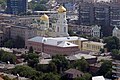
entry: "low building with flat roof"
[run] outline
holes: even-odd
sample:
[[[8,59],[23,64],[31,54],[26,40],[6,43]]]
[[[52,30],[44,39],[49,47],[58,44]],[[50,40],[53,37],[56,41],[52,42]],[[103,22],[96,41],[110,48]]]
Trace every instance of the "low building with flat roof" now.
[[[101,48],[102,49],[103,49],[105,44],[103,43],[90,41],[85,41],[87,42],[83,42],[82,47],[83,45],[82,50],[87,51],[99,52]]]

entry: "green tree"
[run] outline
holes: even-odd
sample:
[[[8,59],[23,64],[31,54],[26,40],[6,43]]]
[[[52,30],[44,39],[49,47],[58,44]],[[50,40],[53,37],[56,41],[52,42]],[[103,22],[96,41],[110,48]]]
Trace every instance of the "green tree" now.
[[[43,76],[43,80],[60,80],[60,76],[56,75],[52,73],[47,73]]]
[[[20,66],[16,66],[13,70],[13,74],[19,74],[21,76],[29,78],[34,78],[31,80],[35,80],[35,76],[37,78],[41,75],[43,74],[39,72],[28,66],[24,65],[18,65]]]
[[[98,75],[102,75],[108,78],[111,78],[112,76],[112,62],[110,61],[106,61],[108,60],[104,61],[103,62],[98,72]]]
[[[42,11],[47,10],[46,5],[45,4],[49,1],[47,0],[41,0],[37,2],[33,1],[29,2],[28,4],[28,8],[33,10],[36,11]]]
[[[57,72],[57,68],[55,64],[56,63],[50,62],[48,66],[48,71],[56,73]]]
[[[75,68],[78,68],[80,71],[87,72],[87,71],[89,67],[89,65],[87,61],[83,58],[81,58],[81,59],[74,62],[73,61],[73,65],[71,65]]]
[[[75,34],[71,29],[68,29],[68,34],[71,36],[77,36],[76,32]]]
[[[117,59],[120,60],[120,50],[114,49],[113,49],[111,54],[113,59]]]
[[[100,50],[100,53],[104,53],[105,51],[102,47]]]
[[[113,36],[114,37],[111,36],[109,37],[104,38],[104,43],[106,43],[105,47],[109,50],[107,51],[111,51],[113,49],[119,49],[120,47],[120,42],[118,38]]]
[[[32,46],[30,46],[28,53],[33,53],[34,51]]]
[[[57,55],[53,57],[52,62],[56,65],[58,73],[59,72],[60,72],[67,69],[69,66],[69,62],[64,56],[60,55]]]
[[[34,11],[46,11],[48,9],[44,6],[46,5],[40,4],[36,4],[35,8],[34,6]]]
[[[8,40],[4,42],[4,47],[11,48],[15,47],[14,46],[14,41],[11,39]]]
[[[40,64],[39,63],[36,67],[36,70],[39,71],[46,73],[51,72],[49,71],[48,70],[49,65],[48,67],[48,65]]]
[[[2,54],[1,59],[1,61],[6,62],[10,61],[8,62],[12,63],[15,63],[16,61],[16,56],[14,54],[7,52],[4,51]]]
[[[31,53],[27,54],[25,59],[27,62],[29,66],[34,67],[39,63],[39,58],[38,54],[34,53]]]
[[[81,77],[79,77],[72,80],[91,80],[92,76],[91,74],[87,73],[86,73]]]

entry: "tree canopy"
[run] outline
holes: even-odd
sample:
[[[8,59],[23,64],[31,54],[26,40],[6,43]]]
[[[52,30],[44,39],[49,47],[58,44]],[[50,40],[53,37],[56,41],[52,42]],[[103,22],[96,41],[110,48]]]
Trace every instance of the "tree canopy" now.
[[[112,51],[112,58],[115,59],[120,60],[120,50],[114,49]]]
[[[45,0],[41,0],[38,2],[33,1],[29,2],[29,7],[28,5],[29,9],[32,9],[34,11],[44,11],[48,9],[46,8],[45,3],[48,1]]]
[[[37,77],[43,74],[39,72],[28,66],[24,65],[18,65],[20,66],[16,66],[13,70],[13,74],[19,74],[21,76],[25,77],[32,78],[36,76]]]
[[[107,51],[112,51],[112,49],[120,49],[120,41],[117,37],[113,36],[109,36],[111,37],[105,37],[104,39],[104,43],[106,43],[105,47],[109,50]]]
[[[104,60],[98,72],[98,75],[102,75],[106,77],[107,78],[111,78],[112,76],[112,62],[107,60],[105,62]]]
[[[8,39],[4,41],[4,47],[11,48],[24,48],[25,44],[25,42],[23,38],[19,36],[15,36],[17,37],[14,39]]]
[[[60,55],[57,55],[53,57],[52,62],[56,65],[58,73],[59,72],[60,72],[67,69],[69,66],[69,62],[64,56]]]
[[[30,53],[26,54],[25,60],[26,60],[29,66],[34,67],[39,63],[39,58],[38,54],[34,53]]]
[[[74,64],[72,64],[74,68],[78,68],[80,71],[87,72],[87,71],[89,67],[89,65],[87,61],[83,58],[81,58],[81,59],[74,62],[72,63]]]
[[[16,61],[16,56],[14,54],[7,52],[1,50],[0,53],[0,60],[4,62],[8,62],[9,61],[11,63],[15,63]]]

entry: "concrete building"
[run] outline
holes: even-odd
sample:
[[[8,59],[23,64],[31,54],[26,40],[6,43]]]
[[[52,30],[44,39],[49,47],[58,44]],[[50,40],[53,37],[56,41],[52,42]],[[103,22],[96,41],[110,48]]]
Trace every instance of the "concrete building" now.
[[[92,3],[87,3],[83,2],[85,3],[80,3],[79,6],[79,15],[78,24],[81,25],[93,25],[94,23],[94,4]]]
[[[23,14],[27,12],[28,0],[7,0],[7,13],[10,14],[18,15],[19,14]]]
[[[109,17],[109,4],[104,2],[97,2],[99,3],[95,3],[94,6],[94,12],[95,24],[102,26],[109,26],[109,20],[110,22]]]
[[[113,36],[115,36],[120,39],[120,29],[116,27],[113,29],[112,37]]]
[[[83,41],[82,47],[83,45],[82,50],[87,51],[99,52],[101,48],[102,49],[103,49],[105,44],[99,42],[88,41],[84,42]]]
[[[22,37],[25,41],[30,38],[35,37],[37,35],[36,31],[32,28],[26,26],[22,27],[24,26],[11,26],[10,33],[10,37],[14,39],[18,36]]]
[[[120,3],[120,0],[110,0],[111,2]]]
[[[120,11],[120,3],[110,3],[110,25],[112,26],[116,26],[120,27],[120,13],[119,15]]]
[[[80,3],[79,12],[79,16],[78,23],[82,25],[90,25],[95,24],[93,25],[108,26],[112,26],[112,27],[116,25],[116,26],[120,27],[120,13],[119,15],[120,11],[120,5],[119,7],[120,3],[118,2],[108,2],[110,3],[106,2],[97,2],[95,3]]]

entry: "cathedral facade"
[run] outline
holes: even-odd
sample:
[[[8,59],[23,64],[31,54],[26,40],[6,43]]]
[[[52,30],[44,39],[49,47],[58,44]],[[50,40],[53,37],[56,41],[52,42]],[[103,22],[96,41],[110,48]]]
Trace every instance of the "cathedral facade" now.
[[[45,14],[40,17],[40,21],[37,21],[37,23],[33,24],[37,26],[37,34],[38,36],[42,36],[51,37],[49,36],[54,37],[65,37],[69,36],[68,31],[68,26],[66,16],[66,9],[62,6],[60,6],[57,10],[57,17],[50,20],[52,21],[50,22],[49,16]],[[51,22],[51,27],[50,25]]]

